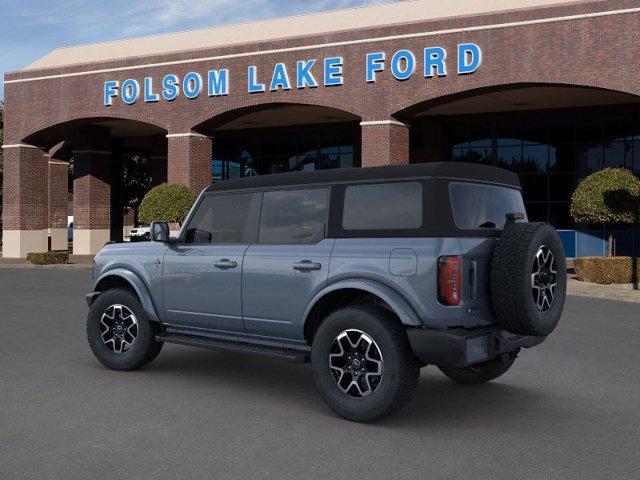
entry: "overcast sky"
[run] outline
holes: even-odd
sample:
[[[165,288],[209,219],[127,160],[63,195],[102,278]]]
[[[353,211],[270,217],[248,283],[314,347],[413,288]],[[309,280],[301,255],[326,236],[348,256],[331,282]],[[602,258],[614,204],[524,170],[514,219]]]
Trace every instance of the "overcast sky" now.
[[[112,0],[108,1],[82,0],[57,1],[53,0],[0,0],[0,74],[21,69],[47,53],[59,47],[98,42],[159,33],[193,29],[252,20],[270,18],[371,4],[387,3],[391,0],[199,0]],[[4,89],[0,83],[0,99],[4,98]]]

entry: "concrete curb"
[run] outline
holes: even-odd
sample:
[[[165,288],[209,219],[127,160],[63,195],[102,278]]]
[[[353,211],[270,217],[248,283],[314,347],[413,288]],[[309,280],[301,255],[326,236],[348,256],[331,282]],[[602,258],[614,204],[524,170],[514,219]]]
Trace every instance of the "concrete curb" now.
[[[568,280],[567,290],[567,294],[571,296],[576,296],[636,303],[640,303],[640,290],[634,290],[632,285],[604,285],[579,281],[571,276]]]

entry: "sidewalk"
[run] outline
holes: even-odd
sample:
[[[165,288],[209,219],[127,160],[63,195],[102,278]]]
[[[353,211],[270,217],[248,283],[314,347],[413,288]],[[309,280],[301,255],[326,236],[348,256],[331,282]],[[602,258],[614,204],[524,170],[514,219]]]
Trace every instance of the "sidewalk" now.
[[[628,302],[640,303],[640,290],[634,290],[634,284],[629,284],[607,285],[578,281],[573,274],[568,277],[567,292],[568,295],[595,298]]]

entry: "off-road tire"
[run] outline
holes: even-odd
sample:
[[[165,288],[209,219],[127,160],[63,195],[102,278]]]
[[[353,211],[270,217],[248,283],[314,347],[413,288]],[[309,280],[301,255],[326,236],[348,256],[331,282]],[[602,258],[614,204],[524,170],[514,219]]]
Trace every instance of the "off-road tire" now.
[[[88,313],[86,331],[89,345],[96,358],[104,365],[112,370],[127,371],[139,368],[149,363],[160,353],[163,343],[155,341],[155,336],[161,329],[159,325],[149,321],[136,295],[127,289],[118,288],[105,291],[96,298]],[[137,337],[130,349],[120,353],[113,353],[102,340],[100,323],[104,313],[111,305],[122,305],[128,308],[134,314],[138,324]]]
[[[507,355],[506,358],[498,358],[491,361],[465,368],[445,367],[438,367],[442,373],[455,382],[460,384],[469,385],[477,385],[485,383],[495,379],[501,376],[509,370],[515,361],[517,355]]]
[[[512,223],[504,228],[494,251],[491,267],[491,288],[492,302],[496,316],[500,324],[509,332],[522,335],[543,336],[549,335],[556,327],[561,316],[565,301],[567,280],[565,254],[560,238],[552,226],[545,223]],[[546,311],[538,310],[532,288],[532,275],[536,254],[543,247],[547,248],[554,256],[557,274],[555,278],[557,285],[554,291],[554,300]]]
[[[356,422],[371,422],[382,418],[404,407],[409,401],[417,385],[419,378],[420,366],[411,349],[405,330],[396,317],[386,310],[379,307],[361,305],[342,308],[330,314],[321,324],[313,339],[311,360],[314,379],[320,394],[329,407],[340,416]],[[329,365],[329,355],[336,339],[342,332],[355,329],[363,332],[374,341],[381,353],[383,361],[383,373],[376,388],[369,396],[358,398],[351,397],[340,388]]]

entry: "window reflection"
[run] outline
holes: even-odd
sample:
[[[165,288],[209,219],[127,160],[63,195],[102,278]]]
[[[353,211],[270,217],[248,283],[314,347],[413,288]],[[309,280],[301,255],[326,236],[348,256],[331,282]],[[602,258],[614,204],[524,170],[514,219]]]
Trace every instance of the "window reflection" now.
[[[315,128],[306,127],[268,130],[259,129],[242,131],[222,132],[215,135],[213,148],[212,175],[214,181],[249,176],[297,171],[310,171],[326,169],[354,167],[356,159],[355,153],[360,141],[360,132],[358,124],[349,123]]]
[[[471,120],[461,117],[449,123],[445,119],[444,126],[449,143],[450,158],[454,161],[481,163],[498,166],[519,174],[530,219],[550,222],[557,228],[575,228],[569,214],[570,196],[581,179],[604,167],[628,167],[640,175],[640,112],[638,106],[619,106],[614,109],[581,109],[546,112],[518,112],[508,119],[508,113]]]

